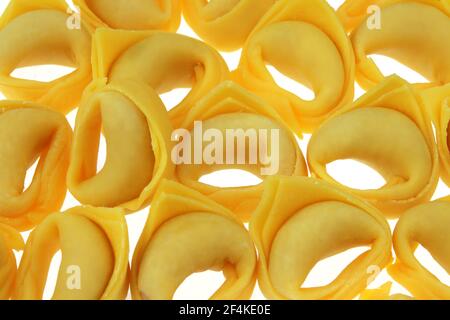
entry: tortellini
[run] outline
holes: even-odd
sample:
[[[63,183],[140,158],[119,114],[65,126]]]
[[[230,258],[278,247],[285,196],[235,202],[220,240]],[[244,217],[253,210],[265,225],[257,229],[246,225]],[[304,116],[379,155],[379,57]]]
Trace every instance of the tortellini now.
[[[279,0],[260,21],[249,37],[244,47],[239,67],[233,74],[236,81],[265,99],[278,111],[283,118],[296,133],[312,132],[329,114],[347,102],[351,102],[354,94],[354,76],[355,68],[352,47],[346,33],[334,11],[324,0]],[[281,72],[313,90],[316,96],[312,101],[307,101],[279,87],[266,67],[267,64],[274,66]]]
[[[66,195],[66,175],[69,162],[72,135],[72,131],[64,116],[47,108],[32,103],[12,101],[0,101],[0,223],[12,226],[20,231],[30,229],[40,222],[45,216],[61,207]],[[38,163],[30,185],[25,188],[25,178],[28,170],[38,159]]]
[[[180,23],[181,15],[180,0],[84,0],[74,0],[74,3],[80,7],[81,13],[93,27],[109,27],[115,29],[142,30],[155,30],[176,31]]]
[[[93,70],[95,79],[107,77],[110,82],[119,79],[129,79],[145,83],[161,94],[177,88],[191,87],[192,89],[182,102],[172,109],[169,114],[174,127],[178,127],[189,108],[197,101],[217,85],[229,77],[228,67],[219,53],[207,45],[197,40],[181,35],[169,33],[146,32],[116,31],[101,29],[95,33]]]
[[[251,32],[261,18],[277,0],[215,0],[211,1],[197,0],[182,0],[183,6],[183,13],[187,21],[197,34],[199,34],[204,40],[220,50],[229,51],[235,50],[242,47]]]
[[[374,61],[367,55],[374,54],[381,54],[393,58],[416,71],[426,78],[430,83],[422,86],[442,85],[450,82],[450,2],[445,0],[347,0],[340,9],[340,15],[347,28],[352,31],[351,38],[355,52],[357,69],[356,76],[359,83],[365,88],[369,88],[383,80],[384,76]]]
[[[402,294],[391,294],[392,282],[387,282],[380,287],[375,289],[367,289],[361,293],[360,298],[362,300],[414,300],[414,298],[410,296]]]
[[[165,180],[162,184],[152,205],[150,214],[134,254],[131,275],[131,290],[134,299],[143,300],[149,300],[172,299],[177,288],[190,274],[209,270],[222,271],[226,280],[210,299],[223,300],[248,299],[252,294],[256,279],[256,250],[248,232],[239,220],[228,210],[197,192],[175,182]]]
[[[77,207],[62,213],[55,213],[47,217],[29,236],[19,268],[13,298],[21,300],[33,300],[42,299],[49,266],[52,258],[57,251],[61,250],[62,258],[55,289],[52,298],[56,300],[99,300],[122,299],[126,297],[129,283],[128,276],[128,233],[123,211],[116,209],[111,209],[87,207]]]
[[[121,207],[131,211],[136,211],[148,205],[159,182],[163,177],[173,177],[174,165],[170,158],[170,153],[172,148],[170,138],[172,129],[164,106],[156,93],[147,85],[129,80],[112,81],[109,85],[100,79],[90,85],[77,116],[72,153],[67,182],[69,190],[81,203],[101,207]],[[103,168],[97,173],[97,163],[100,135],[103,131],[107,146],[107,156]]]
[[[83,22],[72,27],[69,22],[68,8],[64,0],[11,0],[10,4],[0,19],[0,90],[8,99],[29,100],[43,104],[63,113],[67,113],[78,105],[83,91],[92,78],[90,54],[91,56],[91,38],[90,31]],[[14,78],[10,74],[17,68],[38,65],[42,64],[56,64],[77,68],[72,73],[50,82],[46,82]]]
[[[325,122],[313,135],[309,144],[307,157],[311,172],[317,177],[333,183],[369,201],[390,217],[399,216],[404,210],[429,200],[435,191],[439,176],[438,154],[430,118],[423,110],[424,106],[419,96],[409,85],[397,76],[392,76],[370,91],[354,103],[344,108]],[[342,185],[329,175],[326,166],[334,161],[345,159],[355,159],[367,164],[379,172],[384,178],[386,182],[384,186],[378,189],[359,190]]]
[[[379,211],[365,202],[349,194],[322,181],[311,178],[299,177],[270,177],[266,182],[266,188],[260,204],[253,216],[250,226],[250,231],[257,246],[259,257],[258,279],[260,287],[265,296],[270,299],[297,299],[301,300],[318,299],[352,299],[365,289],[372,275],[368,271],[372,267],[383,269],[391,260],[391,235],[388,223]],[[321,260],[345,250],[364,245],[370,246],[370,250],[363,253],[342,271],[336,279],[329,284],[321,287],[305,288],[301,287],[312,268]]]
[[[180,182],[201,192],[231,210],[244,221],[248,221],[259,201],[263,187],[261,184],[254,186],[221,188],[198,182],[202,176],[216,171],[231,169],[239,169],[247,171],[262,179],[270,175],[307,175],[308,173],[303,155],[296,142],[294,134],[290,132],[283,120],[261,99],[253,95],[232,82],[224,82],[212,91],[191,108],[180,127],[189,130],[189,136],[182,139],[181,147],[187,138],[191,141],[192,150],[182,150],[185,156],[187,152],[193,157],[198,150],[193,149],[198,147],[191,140],[197,139],[195,121],[201,121],[203,135],[208,136],[208,130],[214,130],[211,137],[200,144],[203,158],[209,147],[213,146],[211,160],[205,159],[200,164],[188,159],[176,167],[176,175]],[[237,147],[232,152],[226,148],[230,145]],[[230,165],[229,156],[233,153],[233,158]],[[182,153],[175,148],[175,153]],[[258,156],[252,161],[251,156]]]
[[[388,271],[392,277],[410,291],[417,299],[440,300],[450,300],[450,287],[442,282],[422,265],[413,254],[419,244],[423,245],[446,271],[450,274],[450,205],[449,198],[414,207],[403,214],[396,226],[394,233],[393,240],[394,247],[397,259],[395,263],[388,268]]]
[[[14,288],[16,275],[17,271],[16,260],[13,250],[22,250],[24,246],[24,243],[20,233],[10,226],[4,225],[0,223],[0,300],[6,300],[10,298],[13,292]]]

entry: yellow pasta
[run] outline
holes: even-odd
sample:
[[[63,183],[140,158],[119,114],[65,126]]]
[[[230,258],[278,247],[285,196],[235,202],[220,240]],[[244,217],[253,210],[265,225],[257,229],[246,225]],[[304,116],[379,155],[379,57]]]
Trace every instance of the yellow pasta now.
[[[293,299],[297,300],[322,299],[351,299],[358,295],[367,286],[372,275],[369,271],[371,267],[383,268],[391,261],[391,235],[388,223],[379,211],[365,202],[329,184],[312,178],[298,177],[271,177],[266,180],[266,188],[260,204],[253,216],[250,225],[250,231],[259,252],[258,282],[263,293],[268,299]],[[370,250],[363,253],[344,269],[335,280],[326,286],[306,288],[301,287],[314,265],[323,259],[351,248],[364,245],[370,246]]]
[[[66,193],[66,186],[65,181],[69,161],[72,131],[66,120],[61,114],[32,103],[8,101],[0,101],[0,223],[7,224],[21,231],[29,229],[36,225],[49,213],[59,209],[64,201]],[[38,158],[39,160],[31,184],[24,189],[25,178],[27,171]]]
[[[414,298],[410,296],[402,294],[391,294],[391,292],[392,282],[387,282],[380,287],[376,289],[368,289],[362,292],[360,296],[361,301],[362,300],[414,300]]]
[[[13,298],[20,300],[42,300],[48,270],[52,257],[57,251],[61,249],[62,258],[55,289],[52,299],[59,300],[96,300],[123,299],[127,296],[129,282],[128,277],[128,236],[126,223],[122,210],[87,207],[77,207],[62,213],[55,213],[47,217],[29,236],[19,268],[17,276],[16,288]]]
[[[179,285],[191,274],[208,270],[223,271],[226,280],[223,284],[213,295],[211,299],[223,300],[246,299],[250,298],[256,281],[256,254],[254,246],[249,234],[239,220],[228,210],[197,192],[174,182],[166,180],[162,184],[152,205],[150,214],[133,256],[131,276],[131,291],[134,299],[172,299],[175,292]]]
[[[170,33],[150,32],[115,31],[106,29],[98,29],[94,37],[93,70],[95,78],[108,78],[108,82],[118,79],[129,79],[145,83],[153,88],[160,94],[178,88],[191,87],[192,89],[185,99],[169,112],[173,126],[178,127],[188,109],[198,100],[218,84],[228,78],[229,72],[225,62],[218,52],[200,41],[184,36]]]
[[[450,82],[450,41],[450,0],[347,0],[338,11],[347,29],[352,31],[351,38],[355,52],[357,69],[356,76],[360,85],[367,89],[382,81],[384,77],[375,62],[367,55],[380,54],[393,58],[416,71],[429,80],[430,84],[420,85],[424,87],[444,84]]]
[[[92,78],[90,57],[91,53],[91,38],[89,30],[83,23],[71,25],[71,18],[67,11],[68,7],[63,0],[12,0],[10,4],[0,19],[0,90],[8,99],[27,100],[34,101],[48,106],[63,113],[67,113],[78,105],[83,90]],[[55,64],[68,66],[76,68],[74,72],[50,82],[45,82],[15,78],[10,75],[16,68],[39,65],[44,64]]]
[[[70,191],[81,203],[101,207],[114,207],[119,206],[131,211],[136,211],[148,205],[158,184],[163,177],[173,177],[174,165],[169,157],[172,147],[170,139],[172,129],[164,106],[156,93],[147,85],[129,80],[113,81],[106,85],[106,79],[98,79],[88,88],[77,116],[70,164],[68,172],[67,184]],[[97,162],[100,133],[105,136],[107,147],[107,154],[104,167],[97,173]]]
[[[308,149],[308,162],[313,175],[324,180],[335,184],[369,201],[389,217],[395,217],[401,214],[404,210],[429,200],[433,194],[437,184],[439,176],[438,154],[430,119],[428,115],[422,111],[424,106],[421,99],[411,86],[397,76],[393,76],[388,78],[353,104],[347,106],[325,122],[312,137]],[[326,166],[335,160],[354,159],[367,164],[376,170],[384,177],[386,184],[380,188],[363,190],[350,188],[339,183],[328,174]]]
[[[198,138],[195,126],[196,121],[201,121],[203,137],[208,136],[208,130],[215,130],[214,135],[197,146],[192,143],[192,152],[189,148],[191,157],[176,167],[176,175],[180,182],[199,191],[231,210],[244,221],[248,221],[260,199],[263,185],[245,187],[221,188],[198,182],[202,176],[216,171],[231,169],[239,169],[248,171],[262,179],[270,175],[307,175],[308,173],[304,158],[294,136],[280,117],[265,102],[234,83],[230,81],[223,83],[213,90],[196,104],[192,108],[186,115],[181,127],[187,129],[192,140]],[[200,148],[200,154],[203,158],[200,163],[195,163],[192,159],[198,151],[194,147]],[[231,150],[227,149],[229,145],[236,146]],[[266,148],[265,156],[260,155]],[[235,135],[229,136],[231,129]],[[242,130],[241,136],[237,130]],[[181,146],[185,142],[184,137]],[[181,153],[179,149],[174,151]],[[230,154],[232,158],[230,163]]]
[[[277,0],[215,0],[211,1],[199,0],[183,0],[183,13],[187,21],[194,31],[207,42],[220,50],[227,51],[232,51],[241,48],[249,35],[261,18]]]
[[[24,243],[20,233],[13,228],[6,225],[0,224],[0,300],[6,300],[10,298],[14,289],[15,280],[17,271],[16,261],[13,250],[22,250],[24,246]]]
[[[333,9],[323,0],[279,0],[261,20],[251,34],[244,47],[239,67],[234,73],[234,77],[238,82],[265,99],[280,113],[283,118],[296,133],[311,132],[332,112],[347,102],[351,102],[353,97],[354,65],[354,58],[351,44]],[[312,101],[304,100],[278,86],[267,68],[265,64],[274,66],[287,76],[305,85],[315,92],[316,96]]]
[[[155,30],[176,31],[180,23],[181,15],[181,10],[179,0],[148,0],[144,1],[138,0],[74,0],[74,4],[79,6],[84,19],[95,28],[102,27],[109,27],[115,29],[142,30]]]
[[[416,206],[403,214],[396,226],[393,239],[394,247],[397,259],[395,263],[387,269],[389,274],[398,282],[406,288],[418,299],[439,300],[446,299],[450,299],[450,287],[442,282],[422,265],[413,254],[419,244],[423,245],[446,271],[450,274],[450,235],[449,231],[450,223],[450,197],[442,200]]]

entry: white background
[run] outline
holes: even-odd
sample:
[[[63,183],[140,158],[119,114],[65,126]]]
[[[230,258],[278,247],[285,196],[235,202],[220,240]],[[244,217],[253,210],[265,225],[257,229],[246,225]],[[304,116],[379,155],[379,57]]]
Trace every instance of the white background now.
[[[336,161],[329,165],[328,169],[332,176],[342,183],[355,188],[367,189],[380,187],[384,184],[384,180],[377,172],[362,164],[351,160]],[[322,261],[312,270],[303,286],[310,287],[329,284],[342,270],[345,266],[360,254],[369,248],[355,248]],[[221,284],[223,280],[222,273],[209,271],[192,275],[182,284],[176,293],[175,299],[207,299]],[[259,179],[246,172],[230,171],[214,173],[204,178],[200,181],[220,186],[227,186],[250,185],[258,183]],[[44,81],[50,81],[74,70],[67,67],[46,65],[15,70],[12,75],[16,77]],[[415,72],[389,58],[378,56],[373,56],[386,76],[395,72],[410,82],[427,82],[424,78]],[[130,245],[130,260],[148,214],[148,207],[140,212],[127,216]],[[275,68],[269,67],[274,77],[279,85],[305,99],[310,99],[315,96],[310,90],[277,72]],[[430,255],[424,248],[419,247],[416,254],[420,261],[442,281],[450,286],[450,276]],[[49,299],[52,295],[56,281],[57,273],[61,259],[61,254],[57,253],[51,264],[44,298]],[[168,109],[176,105],[188,93],[188,89],[178,89],[161,96]],[[231,70],[235,69],[239,62],[240,50],[232,53],[222,53]],[[384,269],[370,286],[370,288],[378,287],[391,279]],[[433,199],[439,198],[450,194],[450,190],[440,181]],[[198,39],[195,34],[183,20],[178,32]],[[77,201],[68,192],[63,210],[79,205]],[[102,140],[98,167],[101,168],[105,158],[106,148],[104,140]],[[306,136],[302,141],[298,141],[305,156],[310,136]],[[408,293],[405,289],[394,283],[393,293]],[[73,128],[76,114],[76,110],[68,114],[68,120]],[[253,299],[265,299],[257,286],[253,295]],[[34,165],[28,172],[25,187],[29,185],[33,175]],[[0,14],[6,7],[10,0],[0,0]],[[355,99],[365,92],[357,85],[355,91]],[[344,1],[328,1],[335,9]],[[19,262],[22,253],[17,251],[16,255]],[[26,232],[22,234],[25,240],[30,232]],[[392,229],[397,221],[390,221]],[[4,98],[0,92],[0,100]]]

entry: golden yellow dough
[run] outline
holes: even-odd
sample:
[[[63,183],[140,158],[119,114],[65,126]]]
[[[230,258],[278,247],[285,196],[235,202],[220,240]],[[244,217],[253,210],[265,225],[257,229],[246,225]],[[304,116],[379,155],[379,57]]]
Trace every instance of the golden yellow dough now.
[[[368,55],[375,54],[385,55],[394,59],[416,71],[426,78],[431,83],[420,86],[425,87],[450,83],[450,0],[347,0],[338,11],[348,30],[352,31],[351,38],[355,51],[357,71],[356,76],[360,85],[367,89],[383,80],[384,76],[375,63]],[[376,14],[368,16],[368,10],[372,4],[380,8],[379,15],[380,29],[372,28],[371,20],[377,18]]]
[[[181,17],[181,8],[179,0],[112,0],[74,0],[74,4],[78,6],[84,19],[95,28],[102,27],[107,27],[115,29],[142,30],[160,30],[176,32],[180,23]]]
[[[429,200],[433,194],[439,178],[439,168],[437,147],[434,138],[430,117],[423,111],[424,107],[422,101],[412,87],[397,76],[392,76],[370,91],[354,103],[346,107],[325,122],[312,137],[308,149],[308,161],[311,172],[315,176],[337,185],[346,190],[369,201],[389,217],[399,216],[404,210]],[[387,183],[380,188],[363,190],[351,188],[341,184],[328,174],[326,166],[335,160],[351,159],[360,161],[370,166],[381,174]]]
[[[229,72],[226,63],[217,51],[202,42],[179,34],[156,32],[110,30],[101,28],[97,30],[94,39],[93,66],[94,78],[108,78],[108,82],[120,79],[128,79],[145,83],[154,89],[160,94],[179,88],[192,88],[188,95],[169,113],[173,126],[178,127],[191,106],[217,85],[229,77]]]
[[[387,282],[380,287],[375,289],[367,289],[361,293],[360,298],[362,300],[414,300],[414,298],[410,296],[402,294],[391,294],[391,292],[392,282]]]
[[[36,225],[48,214],[60,208],[65,198],[66,192],[66,175],[69,162],[72,131],[66,119],[60,114],[44,107],[28,102],[0,101],[0,223],[7,224],[21,231],[29,229]],[[24,189],[25,178],[27,170],[39,159],[31,184]]]
[[[151,208],[149,217],[135,251],[133,258],[131,274],[131,290],[133,299],[165,300],[172,299],[177,288],[191,274],[208,270],[223,271],[226,280],[220,288],[212,295],[211,299],[224,300],[247,299],[251,297],[256,280],[256,250],[248,232],[239,220],[228,210],[195,191],[172,181],[165,180],[159,189]]]
[[[50,263],[52,258],[57,251],[61,250],[62,258],[55,289],[52,299],[59,300],[95,300],[124,299],[127,294],[129,282],[128,277],[128,232],[123,210],[87,207],[77,207],[62,213],[55,213],[47,217],[29,236],[19,267],[15,292],[13,298],[20,300],[38,300],[42,299]]]
[[[87,90],[76,119],[73,145],[67,181],[69,190],[81,203],[101,207],[122,207],[129,211],[136,211],[148,205],[158,184],[163,177],[173,177],[174,165],[169,157],[172,147],[170,139],[172,129],[164,106],[156,93],[147,85],[128,80],[113,81],[106,85],[106,79],[99,79],[91,84]],[[97,162],[100,134],[104,135],[107,147],[105,164],[101,170],[97,172]]]
[[[210,1],[200,0],[182,0],[184,17],[193,30],[204,40],[220,50],[225,51],[232,51],[241,48],[249,35],[259,21],[269,9],[277,0],[214,0]]]
[[[8,99],[29,100],[43,104],[63,113],[67,113],[77,107],[84,89],[92,78],[91,65],[91,37],[89,29],[82,22],[79,29],[70,29],[68,25],[70,16],[66,13],[68,7],[63,0],[12,0],[0,20],[0,90]],[[10,75],[16,68],[34,66],[45,64],[54,64],[72,67],[76,70],[65,76],[50,82],[45,82],[15,78]]]
[[[379,211],[365,202],[340,189],[322,181],[312,178],[275,176],[267,179],[262,199],[250,222],[250,231],[259,253],[258,283],[266,298],[271,299],[315,300],[322,299],[352,299],[366,288],[372,276],[368,271],[373,266],[383,269],[391,260],[391,235],[388,223]],[[367,246],[371,248],[359,256],[342,271],[337,278],[327,285],[319,287],[302,288],[303,283],[314,266],[320,261],[336,254],[358,246]]]
[[[209,163],[204,158],[201,164],[190,163],[177,165],[176,176],[180,182],[204,194],[232,211],[244,221],[248,221],[260,199],[263,188],[261,184],[254,186],[221,188],[198,182],[202,176],[221,170],[238,169],[247,171],[264,180],[268,175],[308,175],[306,164],[302,153],[298,146],[294,134],[290,132],[286,124],[270,106],[263,100],[245,90],[231,81],[227,81],[218,86],[191,108],[180,127],[189,130],[191,137],[195,137],[194,128],[195,121],[202,121],[203,134],[210,129],[220,131],[223,141],[222,157],[223,163]],[[271,159],[270,165],[260,156],[252,152],[251,142],[247,140],[244,148],[239,148],[237,144],[238,138],[234,138],[231,142],[236,146],[230,152],[234,152],[232,164],[227,164],[227,136],[226,131],[231,130],[266,130],[267,138],[258,136],[253,142],[257,143],[258,153],[265,146]],[[203,141],[201,155],[207,154],[207,147],[217,142],[215,138],[209,142]],[[238,164],[238,155],[240,151],[245,151],[245,164]],[[250,155],[258,156],[254,165],[250,161]],[[278,130],[278,139],[274,138],[271,130]],[[195,153],[193,139],[191,155],[193,159]],[[257,135],[263,131],[252,131]],[[245,137],[252,137],[251,132]],[[178,152],[176,148],[174,152]]]
[[[450,198],[445,198],[440,200],[417,206],[404,213],[397,224],[394,232],[393,243],[397,259],[393,265],[388,268],[389,274],[399,283],[411,292],[417,299],[434,300],[450,300],[450,287],[442,282],[422,265],[413,254],[419,244],[426,248],[437,262],[450,274],[450,235],[449,231],[450,225]]]
[[[0,224],[0,300],[8,300],[11,296],[13,292],[17,270],[16,261],[15,256],[13,250],[22,250],[24,246],[24,243],[20,233],[13,228],[4,224]]]
[[[238,69],[233,74],[235,80],[268,101],[279,112],[282,117],[297,134],[311,132],[332,112],[353,99],[354,65],[354,59],[352,47],[347,35],[334,11],[325,0],[280,0],[271,8],[258,24],[249,37],[244,47]],[[311,101],[307,101],[280,87],[275,82],[266,65],[272,65],[285,75],[310,88],[315,94],[315,98]]]
[[[436,132],[436,137],[440,159],[440,169],[441,177],[446,184],[450,186],[450,84],[432,88],[422,91],[421,93],[424,100],[425,108],[432,116]]]

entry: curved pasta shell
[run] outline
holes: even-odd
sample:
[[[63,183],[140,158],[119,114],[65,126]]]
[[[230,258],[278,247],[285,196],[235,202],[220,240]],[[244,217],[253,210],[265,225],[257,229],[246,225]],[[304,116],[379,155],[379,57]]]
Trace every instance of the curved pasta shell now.
[[[207,2],[202,0],[183,0],[183,13],[186,20],[195,32],[203,39],[219,50],[230,51],[236,50],[242,47],[251,32],[263,16],[276,1],[274,0],[219,0]]]
[[[103,27],[107,27],[115,29],[140,30],[153,30],[176,31],[180,23],[181,15],[181,8],[179,0],[149,0],[141,1],[119,0],[74,0],[74,4],[79,6],[84,19],[95,28]]]
[[[414,298],[410,296],[402,294],[392,294],[391,296],[391,292],[392,282],[387,282],[380,287],[375,289],[368,289],[362,292],[360,296],[361,301],[362,300],[414,300]]]
[[[374,266],[382,269],[391,261],[391,235],[388,223],[379,211],[365,202],[349,194],[322,181],[311,178],[299,177],[271,177],[266,182],[266,187],[260,205],[255,212],[250,223],[250,231],[259,252],[258,282],[263,293],[268,299],[293,299],[297,300],[322,299],[351,299],[358,295],[367,285],[372,275],[367,271]],[[300,288],[307,276],[316,263],[330,256],[353,247],[367,244],[371,249],[362,254],[344,269],[335,280],[326,286],[307,288]]]
[[[53,298],[57,300],[96,300],[123,299],[127,296],[129,282],[128,277],[128,234],[126,222],[122,211],[118,209],[111,209],[87,207],[77,207],[62,213],[55,213],[47,217],[29,236],[18,271],[14,299],[38,300],[42,299],[49,266],[53,256],[59,248],[62,254],[62,258]]]
[[[81,203],[103,207],[121,207],[129,211],[136,211],[148,205],[160,180],[165,177],[169,178],[173,176],[174,166],[170,158],[172,144],[170,140],[171,126],[164,106],[156,93],[149,87],[144,84],[128,80],[113,81],[106,85],[106,79],[98,79],[88,88],[77,116],[75,128],[74,139],[67,181],[69,190]],[[107,158],[103,168],[97,173],[97,161],[100,133],[104,134],[107,145]]]
[[[66,195],[66,185],[65,181],[69,161],[72,131],[63,115],[30,102],[0,101],[0,157],[0,223],[7,224],[21,231],[29,229],[39,223],[45,216],[61,207]],[[27,171],[38,158],[39,160],[31,184],[24,191],[24,182]]]
[[[214,293],[211,299],[223,300],[236,299],[247,299],[251,296],[256,280],[256,254],[254,245],[247,231],[239,220],[228,210],[197,192],[172,181],[165,180],[159,189],[151,208],[148,219],[136,248],[133,258],[131,276],[131,291],[134,299],[171,299],[177,288],[190,274],[205,271],[209,269],[218,271],[222,270],[226,279],[222,286]]]
[[[127,79],[145,83],[161,94],[180,87],[191,87],[192,89],[185,99],[173,109],[169,113],[173,126],[178,127],[188,109],[197,101],[218,84],[228,78],[229,72],[225,62],[218,52],[200,41],[178,34],[158,32],[130,31],[117,31],[105,29],[98,29],[94,37],[93,68],[94,78],[108,78],[108,82],[120,79]]]
[[[248,221],[260,199],[263,188],[261,184],[256,186],[225,188],[216,187],[198,182],[202,176],[216,171],[231,169],[240,169],[250,172],[263,179],[269,175],[308,175],[306,164],[302,153],[298,146],[294,134],[290,132],[286,124],[272,108],[263,100],[230,81],[226,81],[218,86],[191,108],[185,117],[181,127],[189,131],[192,147],[191,155],[195,157],[196,149],[200,147],[200,152],[204,159],[199,163],[194,162],[179,164],[176,169],[176,176],[180,182],[206,195],[232,211],[244,221]],[[220,134],[222,145],[216,146],[216,137],[209,142],[204,141],[199,146],[195,141],[197,132],[195,132],[194,125],[196,121],[201,121],[204,136],[210,129]],[[239,137],[228,140],[228,130],[243,130],[243,137],[249,137],[242,150],[238,146]],[[215,154],[222,153],[222,159],[212,159],[208,162],[204,155],[211,144],[215,146]],[[262,149],[267,149],[270,160],[270,164],[264,160],[260,153]],[[243,150],[245,154],[245,163],[239,164],[238,155]],[[229,144],[237,147],[232,150],[226,149]],[[256,156],[255,161],[250,162],[251,156]],[[227,161],[233,156],[231,164]],[[277,138],[272,134],[277,132]],[[173,152],[179,152],[175,148]]]
[[[430,118],[423,110],[424,106],[418,94],[404,81],[396,76],[392,76],[354,103],[344,108],[324,123],[311,138],[307,156],[310,169],[314,176],[337,185],[369,201],[389,217],[399,216],[404,210],[429,200],[433,194],[437,184],[439,176],[438,154]],[[377,189],[361,190],[344,186],[335,180],[327,173],[326,166],[334,160],[355,159],[367,164],[377,170],[386,179],[386,184],[382,187]]]
[[[14,289],[15,280],[17,271],[16,260],[14,255],[13,250],[22,250],[24,246],[24,243],[20,233],[13,228],[6,225],[0,224],[0,300],[6,300],[10,298]]]
[[[79,30],[69,28],[70,17],[66,3],[61,0],[44,0],[40,1],[26,0],[12,0],[0,20],[0,90],[8,99],[28,100],[43,104],[63,113],[67,113],[77,106],[79,102],[84,89],[92,79],[91,64],[91,39],[90,30],[81,22]],[[58,64],[76,67],[75,71],[65,76],[47,83],[38,81],[14,78],[9,74],[17,68],[41,64]]]
[[[261,20],[248,38],[243,50],[239,67],[233,74],[236,81],[265,99],[279,112],[282,117],[297,134],[311,132],[332,112],[353,99],[354,63],[354,56],[350,41],[333,9],[324,0],[281,0],[276,3]],[[289,77],[311,88],[316,94],[315,100],[310,101],[304,100],[278,86],[267,68],[266,63],[272,65]]]
[[[450,224],[450,198],[445,198],[440,200],[417,206],[404,213],[397,224],[394,233],[393,242],[395,251],[397,258],[394,264],[388,268],[389,274],[398,282],[406,288],[418,299],[439,300],[446,299],[450,299],[450,287],[440,281],[418,261],[414,254],[418,244],[422,244],[449,274],[450,272],[450,235],[448,231]]]
[[[352,31],[351,38],[355,52],[356,60],[356,78],[360,85],[367,89],[375,85],[385,78],[374,61],[367,55],[374,54],[381,54],[391,57],[418,72],[431,82],[427,84],[420,84],[420,87],[426,87],[445,84],[450,82],[450,44],[448,40],[450,36],[450,2],[446,0],[363,0],[349,0],[339,9],[339,13],[347,28]],[[376,18],[380,21],[378,28],[372,27],[371,20]],[[372,17],[367,12],[370,6],[375,6],[376,11]]]

